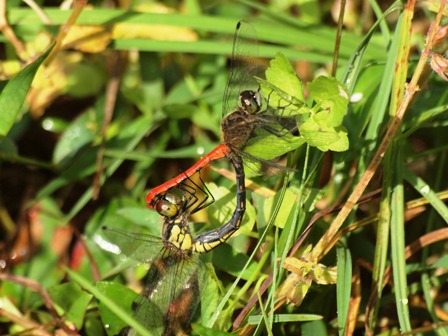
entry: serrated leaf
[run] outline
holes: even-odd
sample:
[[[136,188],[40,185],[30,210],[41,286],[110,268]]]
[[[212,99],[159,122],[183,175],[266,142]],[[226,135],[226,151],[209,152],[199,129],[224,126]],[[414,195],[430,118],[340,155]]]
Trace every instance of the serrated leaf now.
[[[275,114],[287,117],[298,115],[303,113],[301,109],[304,105],[304,103],[279,88],[271,83],[261,78],[257,78],[258,83],[259,82],[262,95],[268,103],[268,110],[272,109],[276,110]]]
[[[330,99],[326,100],[321,103],[320,107],[322,111],[317,113],[325,113],[327,117],[327,123],[329,126],[336,127],[341,125],[343,121],[345,115],[347,111],[347,107],[348,101],[347,99],[340,96],[334,96]]]
[[[328,99],[334,96],[340,96],[348,99],[347,93],[340,83],[336,79],[323,76],[319,76],[311,82],[306,84],[310,95],[310,96],[318,103]]]
[[[348,141],[347,132],[343,126],[337,127],[332,127],[327,124],[328,119],[324,113],[320,113],[315,115],[303,123],[299,128],[300,133],[309,145],[317,148],[322,151],[326,151],[330,150],[337,151],[344,151],[348,149]]]
[[[268,103],[270,108],[281,109],[281,114],[285,116],[291,116],[299,113],[299,109],[303,104],[304,98],[302,84],[288,60],[282,53],[277,53],[276,57],[270,62],[270,65],[266,71],[265,74],[267,80],[257,78],[263,96]]]
[[[280,89],[299,100],[304,101],[303,91],[302,84],[288,60],[283,54],[279,52],[276,55],[274,59],[270,61],[270,67],[266,70],[265,74],[268,81],[276,86]]]
[[[340,126],[347,111],[348,101],[348,95],[346,91],[340,83],[336,79],[320,76],[312,82],[307,84],[310,93],[310,97],[317,103],[317,109],[314,113],[325,113],[325,118],[327,126],[335,127]]]
[[[348,150],[349,146],[349,143],[348,134],[345,128],[346,127],[341,126],[336,128],[336,131],[339,137],[338,141],[332,142],[334,143],[329,144],[329,150],[336,152],[342,152]]]
[[[14,77],[9,80],[0,95],[0,117],[2,121],[0,124],[0,137],[5,136],[9,131],[13,125],[19,113],[24,102],[32,82],[37,71],[42,63],[46,58],[53,48],[52,46],[35,61],[27,66]]]

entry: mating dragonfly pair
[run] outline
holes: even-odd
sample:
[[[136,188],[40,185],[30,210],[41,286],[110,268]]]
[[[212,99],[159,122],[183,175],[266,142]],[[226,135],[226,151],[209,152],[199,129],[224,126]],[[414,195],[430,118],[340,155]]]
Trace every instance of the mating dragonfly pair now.
[[[205,277],[205,268],[197,260],[197,254],[206,253],[223,243],[240,227],[246,207],[245,174],[243,164],[256,158],[243,151],[246,145],[260,130],[279,137],[297,131],[297,124],[294,118],[285,117],[279,114],[277,109],[266,107],[263,111],[259,89],[259,85],[254,76],[260,75],[256,60],[257,56],[254,28],[250,25],[242,21],[237,24],[233,47],[230,73],[223,99],[223,117],[221,125],[223,142],[189,169],[176,177],[151,190],[146,197],[148,207],[156,210],[163,218],[162,237],[130,233],[107,227],[105,229],[106,236],[127,255],[139,260],[152,263],[148,276],[147,285],[133,305],[134,313],[137,320],[156,335],[179,335],[188,329],[200,299],[199,291]],[[236,173],[236,207],[230,220],[221,227],[193,237],[190,231],[188,217],[211,203],[205,198],[199,199],[196,192],[199,186],[192,182],[191,177],[212,162],[224,158],[229,159]],[[180,195],[173,193],[173,189],[180,191]]]

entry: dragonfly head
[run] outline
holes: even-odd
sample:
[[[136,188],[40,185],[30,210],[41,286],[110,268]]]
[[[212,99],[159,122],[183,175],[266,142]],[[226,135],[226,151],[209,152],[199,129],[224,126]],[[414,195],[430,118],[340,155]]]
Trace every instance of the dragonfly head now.
[[[260,97],[259,93],[255,91],[246,90],[242,92],[241,93],[239,98],[240,100],[241,108],[245,111],[250,114],[254,114],[260,111],[261,107],[261,104]]]
[[[158,213],[163,216],[168,218],[172,218],[178,215],[179,211],[182,207],[183,202],[182,201],[181,197],[171,193],[167,193],[163,195],[155,202],[155,208]]]

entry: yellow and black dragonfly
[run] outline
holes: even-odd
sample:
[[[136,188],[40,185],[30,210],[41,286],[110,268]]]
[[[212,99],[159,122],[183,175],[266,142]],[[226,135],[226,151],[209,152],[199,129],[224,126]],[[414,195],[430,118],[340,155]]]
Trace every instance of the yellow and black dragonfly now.
[[[195,238],[191,236],[188,219],[189,215],[210,204],[197,198],[191,185],[183,184],[177,186],[182,192],[182,197],[169,192],[159,199],[156,209],[163,216],[162,238],[140,233],[133,233],[110,227],[103,227],[106,238],[130,258],[151,264],[147,277],[145,288],[133,303],[134,318],[155,335],[185,335],[188,331],[200,301],[201,288],[206,280],[207,276],[207,267],[198,259],[198,254],[208,252],[226,241],[240,226],[246,207],[246,196],[243,164],[240,156],[231,153],[227,156],[234,168],[236,175],[236,207],[230,220],[221,227],[199,235]],[[132,330],[127,330],[126,335],[138,335]]]

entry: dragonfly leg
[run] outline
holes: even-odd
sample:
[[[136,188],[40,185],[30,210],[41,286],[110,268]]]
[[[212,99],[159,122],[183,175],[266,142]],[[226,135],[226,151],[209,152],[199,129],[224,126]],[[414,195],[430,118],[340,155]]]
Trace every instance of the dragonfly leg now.
[[[184,212],[190,208],[190,214],[195,213],[203,209],[212,204],[215,200],[213,196],[203,181],[199,170],[198,172],[199,176],[202,186],[199,185],[195,182],[189,177],[186,179],[190,182],[188,184],[183,182],[177,187],[190,196],[186,199]],[[204,195],[200,198],[195,194],[198,190]]]

